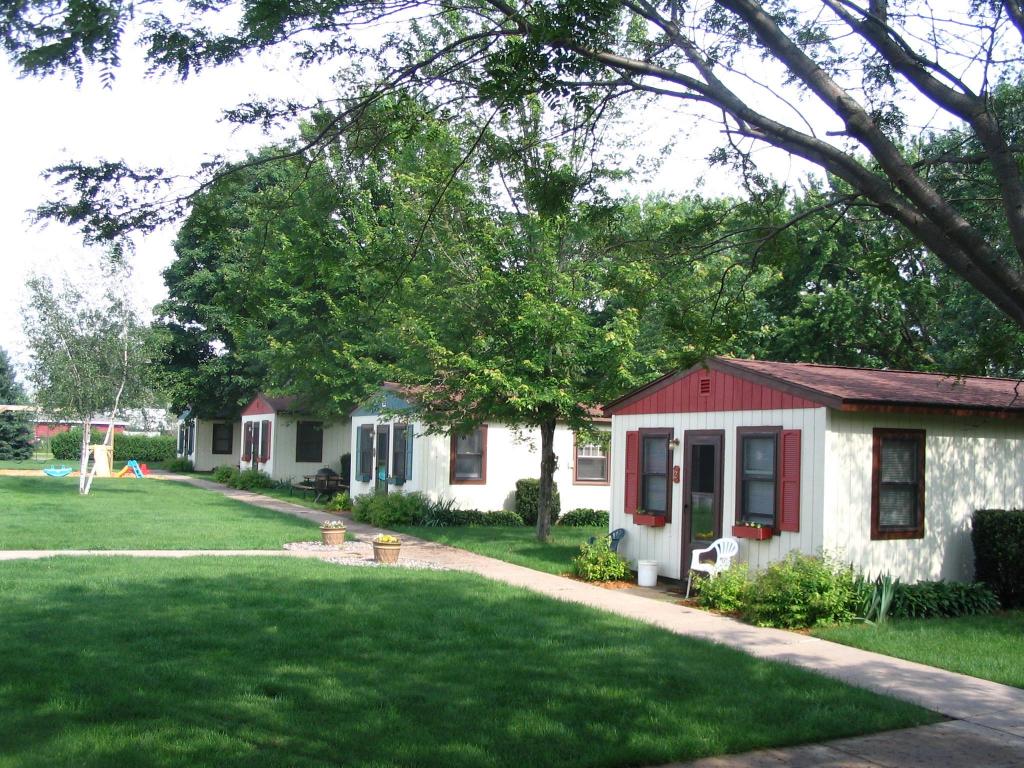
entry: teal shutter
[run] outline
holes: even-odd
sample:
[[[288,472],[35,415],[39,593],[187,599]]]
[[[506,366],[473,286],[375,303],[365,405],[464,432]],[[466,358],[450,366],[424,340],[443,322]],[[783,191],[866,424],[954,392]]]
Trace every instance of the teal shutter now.
[[[406,432],[406,455],[405,459],[406,463],[406,480],[410,481],[412,477],[413,465],[414,428],[412,423],[407,425]]]

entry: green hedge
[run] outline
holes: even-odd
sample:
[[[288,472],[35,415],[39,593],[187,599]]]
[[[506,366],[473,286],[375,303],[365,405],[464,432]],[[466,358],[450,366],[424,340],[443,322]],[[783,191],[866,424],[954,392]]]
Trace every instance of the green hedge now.
[[[577,508],[568,512],[560,518],[557,523],[559,526],[570,527],[592,527],[596,526],[608,528],[609,524],[609,513],[605,511],[588,508]]]
[[[971,535],[975,557],[975,578],[990,586],[1005,608],[1024,606],[1024,510],[977,510],[972,517],[972,531]]]
[[[136,460],[142,463],[167,461],[176,457],[176,439],[171,436],[160,436],[128,435],[114,433],[114,461]],[[76,460],[80,458],[82,429],[77,427],[52,436],[50,443],[54,458],[58,460]],[[92,430],[90,444],[101,444],[105,435],[104,431]]]
[[[526,525],[536,525],[538,514],[539,487],[540,483],[539,479],[522,479],[516,482],[515,511]],[[553,483],[552,488],[552,496],[549,513],[551,524],[557,523],[560,512],[560,500],[557,485]]]
[[[55,434],[50,439],[51,452],[56,460],[79,460],[81,455],[81,449],[82,429],[79,427]],[[102,442],[104,434],[92,429],[90,443],[95,444]]]

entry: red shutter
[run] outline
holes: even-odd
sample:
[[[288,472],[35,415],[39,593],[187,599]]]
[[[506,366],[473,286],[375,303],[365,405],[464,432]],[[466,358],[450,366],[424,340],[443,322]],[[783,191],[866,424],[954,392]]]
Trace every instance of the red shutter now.
[[[261,432],[260,461],[264,463],[268,461],[271,457],[271,421],[265,419],[262,423]]]
[[[798,532],[800,520],[800,484],[801,462],[801,430],[782,430],[781,435],[781,442],[779,524],[779,531]]]
[[[242,447],[241,459],[243,462],[247,462],[251,460],[251,455],[253,428],[254,424],[250,421],[245,423]]]
[[[626,435],[624,508],[625,514],[634,514],[638,508],[639,490],[639,466],[640,462],[639,447],[639,431],[628,431]]]

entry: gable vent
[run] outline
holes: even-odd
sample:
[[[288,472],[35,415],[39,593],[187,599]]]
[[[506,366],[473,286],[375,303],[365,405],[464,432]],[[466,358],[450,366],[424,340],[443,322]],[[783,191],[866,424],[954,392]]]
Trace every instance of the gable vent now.
[[[699,379],[699,395],[709,395],[711,392],[711,382],[710,378]]]

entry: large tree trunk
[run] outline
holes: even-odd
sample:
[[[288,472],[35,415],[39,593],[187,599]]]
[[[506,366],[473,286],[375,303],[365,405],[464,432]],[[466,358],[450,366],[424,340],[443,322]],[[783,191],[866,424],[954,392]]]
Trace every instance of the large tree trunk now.
[[[85,419],[82,423],[82,439],[80,453],[80,467],[79,492],[82,496],[88,494],[90,484],[87,470],[88,464],[89,446],[91,427],[91,420]]]
[[[557,458],[553,449],[553,440],[557,421],[554,417],[546,420],[540,425],[541,437],[541,470],[538,500],[538,515],[536,529],[537,539],[542,542],[546,542],[549,538],[550,528],[550,513],[554,480],[554,475],[557,465]]]

